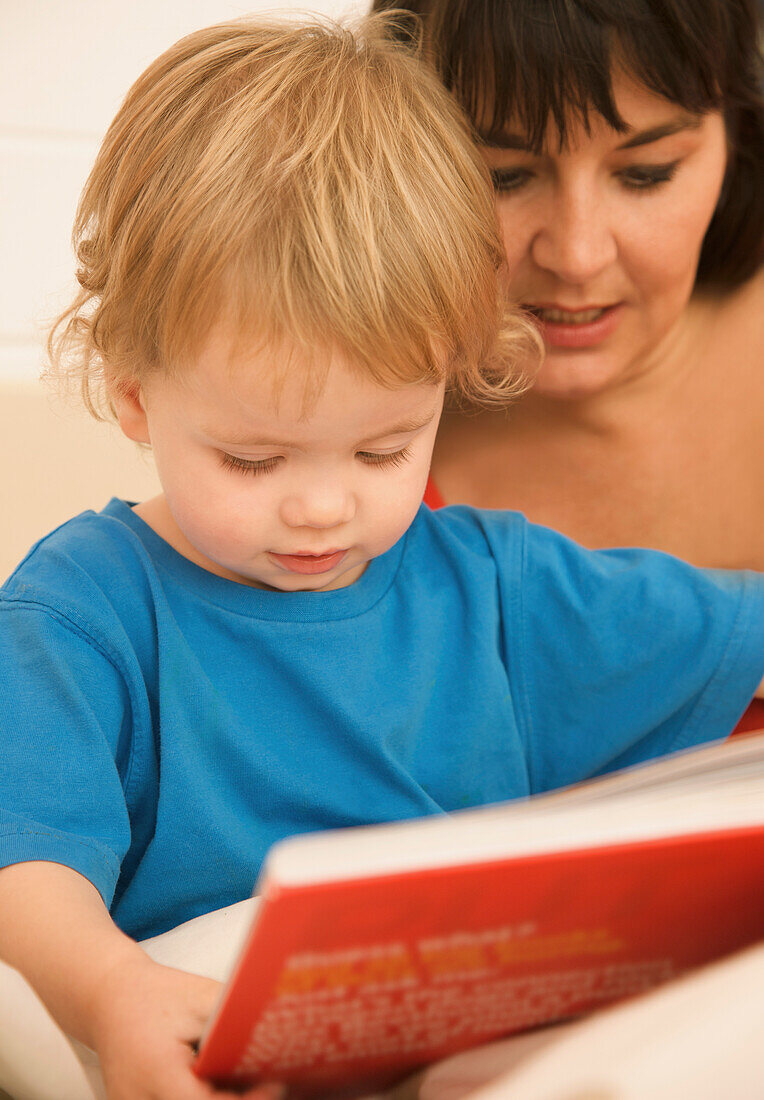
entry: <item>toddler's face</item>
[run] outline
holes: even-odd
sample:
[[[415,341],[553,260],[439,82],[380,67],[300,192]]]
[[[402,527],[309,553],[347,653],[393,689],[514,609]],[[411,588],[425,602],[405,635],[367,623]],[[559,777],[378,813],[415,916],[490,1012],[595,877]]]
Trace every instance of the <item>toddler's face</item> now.
[[[239,365],[231,366],[223,336],[213,337],[190,371],[178,380],[153,375],[140,391],[117,402],[121,425],[128,436],[151,443],[164,493],[135,510],[178,551],[213,573],[241,583],[287,591],[319,591],[348,586],[361,575],[369,561],[387,551],[407,530],[422,500],[443,399],[443,386],[422,383],[391,391],[376,384],[334,356],[320,395],[304,410],[305,367],[294,348],[282,351],[291,358],[283,387],[276,398],[273,388],[273,352],[260,351]]]

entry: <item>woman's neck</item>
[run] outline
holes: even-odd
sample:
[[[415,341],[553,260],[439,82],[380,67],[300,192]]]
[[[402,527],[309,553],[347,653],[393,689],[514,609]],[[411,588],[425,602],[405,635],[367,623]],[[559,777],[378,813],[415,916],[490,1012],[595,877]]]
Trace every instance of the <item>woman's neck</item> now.
[[[596,435],[606,432],[617,434],[622,431],[630,435],[636,425],[644,425],[651,412],[663,408],[674,395],[705,384],[701,376],[706,360],[702,350],[708,346],[717,320],[717,311],[702,299],[695,298],[657,346],[642,358],[632,363],[620,378],[598,391],[581,398],[557,398],[534,388],[507,413],[492,414],[497,422],[510,420],[515,431],[590,431]]]
[[[457,462],[464,463],[465,477],[489,475],[495,481],[496,466],[490,456],[542,455],[547,452],[555,453],[588,440],[595,446],[606,440],[611,447],[638,437],[649,437],[671,410],[674,400],[684,400],[696,384],[695,376],[702,372],[702,357],[697,353],[709,324],[705,310],[688,309],[683,316],[681,325],[677,325],[645,362],[639,364],[618,383],[580,399],[560,399],[532,389],[508,410],[446,411],[442,422],[434,459],[435,475],[442,468],[441,478],[454,476]],[[482,470],[481,454],[486,464]]]
[[[756,504],[756,486],[764,484],[761,445],[755,443],[763,398],[760,359],[764,334],[756,327],[763,284],[761,280],[722,300],[697,295],[683,315],[682,322],[626,380],[581,401],[555,400],[532,391],[507,413],[486,411],[470,415],[447,412],[440,430],[433,462],[433,477],[446,502],[465,502],[481,507],[517,508],[534,520],[560,529],[588,546],[645,545],[667,550],[703,564],[764,566],[764,547],[748,546],[757,540],[745,517]]]

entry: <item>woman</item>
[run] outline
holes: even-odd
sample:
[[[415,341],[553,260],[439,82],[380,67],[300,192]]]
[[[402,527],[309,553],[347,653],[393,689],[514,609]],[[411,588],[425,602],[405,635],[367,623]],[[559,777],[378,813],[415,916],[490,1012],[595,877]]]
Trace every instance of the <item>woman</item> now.
[[[428,500],[511,507],[592,547],[643,545],[671,552],[701,566],[764,569],[764,276],[761,271],[764,218],[764,116],[755,0],[538,0],[412,0],[402,4],[376,0],[375,8],[405,8],[423,19],[426,51],[471,117],[493,176],[506,251],[510,293],[538,320],[547,352],[532,388],[510,414],[452,409],[440,428]],[[748,723],[764,725],[762,708]]]

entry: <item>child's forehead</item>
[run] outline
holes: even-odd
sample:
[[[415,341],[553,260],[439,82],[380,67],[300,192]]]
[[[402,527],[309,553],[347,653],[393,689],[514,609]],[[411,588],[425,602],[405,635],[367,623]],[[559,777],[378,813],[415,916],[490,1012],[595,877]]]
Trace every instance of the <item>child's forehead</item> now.
[[[374,438],[388,434],[406,434],[429,422],[440,410],[443,386],[424,381],[394,388],[377,383],[361,366],[350,361],[335,349],[302,349],[290,342],[244,344],[221,332],[213,335],[179,378],[179,388],[188,413],[211,439],[245,445],[274,442],[289,443],[297,446],[345,435],[350,439]]]

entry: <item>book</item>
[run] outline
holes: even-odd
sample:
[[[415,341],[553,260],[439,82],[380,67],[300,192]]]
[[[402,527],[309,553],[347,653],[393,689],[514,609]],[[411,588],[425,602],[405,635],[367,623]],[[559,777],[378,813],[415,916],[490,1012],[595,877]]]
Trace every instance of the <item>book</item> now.
[[[764,946],[764,942],[696,969],[640,996],[627,999],[577,1021],[527,1032],[455,1055],[432,1065],[387,1094],[390,1100],[414,1100],[419,1097],[447,1100],[578,1100],[598,1098],[602,1100],[755,1100],[762,1096],[761,1036],[764,1032]]]
[[[555,792],[508,803],[413,820],[307,834],[279,842],[269,851],[257,888],[261,901],[240,955],[204,1035],[195,1064],[196,1074],[226,1085],[277,1079],[298,1096],[386,1087],[423,1065],[503,1036],[572,1018],[641,992],[764,938],[764,731],[671,756]]]

